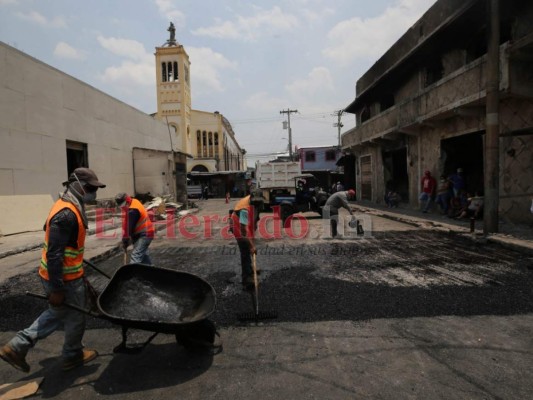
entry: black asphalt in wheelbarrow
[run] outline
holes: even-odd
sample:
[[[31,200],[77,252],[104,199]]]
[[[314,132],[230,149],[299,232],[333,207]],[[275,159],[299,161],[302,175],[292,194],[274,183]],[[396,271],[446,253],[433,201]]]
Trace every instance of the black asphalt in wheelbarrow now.
[[[136,352],[143,348],[159,333],[175,334],[177,340],[185,339],[193,333],[200,336],[204,327],[209,330],[212,325],[207,319],[214,311],[216,307],[216,295],[213,287],[206,281],[191,273],[139,264],[128,264],[119,268],[114,274],[104,289],[96,298],[97,311],[85,310],[69,304],[64,305],[95,317],[105,319],[122,327],[122,343],[115,348],[115,352]],[[143,345],[131,349],[126,346],[128,328],[155,332]],[[86,264],[95,268],[99,272],[103,272],[86,260]],[[27,293],[37,297],[46,298],[45,296]],[[212,336],[210,331],[206,336]]]
[[[215,291],[211,285],[199,277],[190,273],[161,268],[147,266],[140,264],[128,264],[118,269],[97,299],[98,308],[104,317],[114,323],[138,329],[168,333],[174,333],[179,326],[196,322],[206,319],[215,310],[216,302]]]

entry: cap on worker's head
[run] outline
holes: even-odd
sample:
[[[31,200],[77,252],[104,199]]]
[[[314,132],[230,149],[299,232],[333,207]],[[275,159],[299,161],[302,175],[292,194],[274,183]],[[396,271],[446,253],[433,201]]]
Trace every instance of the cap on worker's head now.
[[[119,193],[115,196],[115,201],[118,207],[123,207],[126,203],[131,201],[131,197],[126,193],[123,192]]]
[[[457,171],[458,173],[462,173],[463,171],[463,169],[462,168],[458,168]]]
[[[250,201],[264,201],[262,191],[258,189],[255,189],[251,191],[250,197]]]
[[[82,181],[94,187],[103,188],[107,186],[100,182],[97,177],[95,173],[90,168],[81,167],[75,169],[69,176],[68,181],[64,182],[63,185],[66,185],[73,182]]]
[[[355,197],[356,193],[355,190],[351,189],[348,190],[348,195],[351,197]]]

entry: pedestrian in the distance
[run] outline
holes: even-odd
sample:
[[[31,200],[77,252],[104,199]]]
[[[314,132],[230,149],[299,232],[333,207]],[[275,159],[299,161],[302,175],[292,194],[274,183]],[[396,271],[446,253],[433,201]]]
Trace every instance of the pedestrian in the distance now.
[[[152,265],[152,263],[149,252],[149,247],[154,237],[155,232],[154,227],[145,208],[140,201],[131,197],[126,193],[118,193],[115,197],[115,201],[117,205],[121,210],[122,226],[122,244],[125,252],[131,242],[133,245],[133,250],[130,257],[130,263],[136,263]]]
[[[425,170],[424,176],[421,180],[421,192],[419,196],[419,200],[420,200],[423,213],[428,213],[429,209],[434,198],[437,184],[436,180],[431,174],[429,170]]]
[[[353,217],[353,212],[348,202],[349,199],[355,198],[355,191],[351,189],[347,191],[341,191],[337,192],[330,196],[326,202],[324,207],[324,211],[329,210],[329,214],[331,231],[331,237],[338,237],[337,227],[338,223],[339,208],[345,208]]]
[[[449,176],[448,178],[452,184],[453,192],[454,197],[459,198],[462,192],[466,191],[466,184],[464,174],[464,172],[462,168],[458,168],[455,173]]]
[[[76,168],[63,185],[67,188],[53,206],[44,225],[45,237],[41,260],[38,272],[45,291],[48,297],[49,308],[45,311],[27,328],[19,332],[4,346],[0,350],[0,357],[14,367],[24,372],[30,372],[30,367],[26,360],[26,356],[30,348],[34,347],[39,340],[44,339],[60,327],[64,328],[64,341],[62,353],[63,363],[62,370],[69,370],[93,360],[98,354],[95,350],[85,349],[82,342],[85,330],[85,314],[67,307],[63,303],[72,304],[83,309],[87,309],[87,284],[84,278],[83,260],[85,239],[88,226],[84,205],[95,200],[97,190],[106,186],[98,180],[94,172],[87,168]]]

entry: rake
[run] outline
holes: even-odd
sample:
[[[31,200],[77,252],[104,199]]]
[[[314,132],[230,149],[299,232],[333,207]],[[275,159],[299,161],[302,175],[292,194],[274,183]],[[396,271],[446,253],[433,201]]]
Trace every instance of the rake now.
[[[252,302],[254,313],[242,313],[237,316],[240,321],[247,321],[254,320],[257,324],[260,320],[271,319],[276,319],[278,314],[274,311],[259,311],[259,285],[257,273],[256,260],[256,256],[254,253],[252,256],[253,277],[254,283],[254,290],[250,293],[252,298]]]

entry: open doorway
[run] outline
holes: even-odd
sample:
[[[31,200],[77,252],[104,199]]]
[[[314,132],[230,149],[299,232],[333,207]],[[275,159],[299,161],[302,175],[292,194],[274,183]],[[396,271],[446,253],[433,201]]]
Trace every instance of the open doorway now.
[[[382,155],[384,168],[384,179],[386,190],[396,191],[401,197],[402,201],[409,202],[409,182],[407,168],[407,151],[406,146],[402,148],[390,151],[383,151]]]
[[[67,168],[68,172],[67,176],[71,174],[76,168],[83,167],[88,167],[88,161],[87,144],[78,142],[70,141],[66,140]]]
[[[448,176],[455,172],[459,168],[463,168],[466,184],[466,190],[471,193],[482,192],[484,187],[483,148],[483,132],[477,132],[447,139],[441,140],[441,169],[444,175]]]

